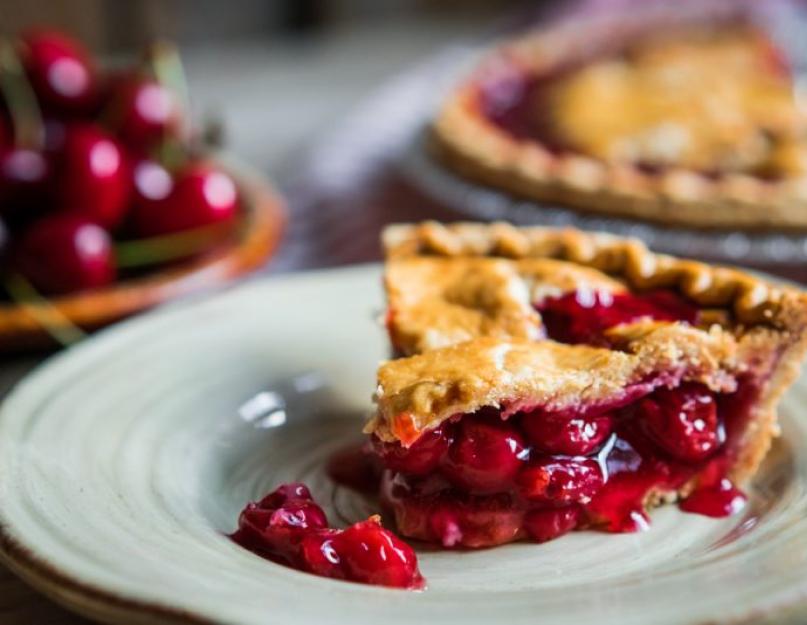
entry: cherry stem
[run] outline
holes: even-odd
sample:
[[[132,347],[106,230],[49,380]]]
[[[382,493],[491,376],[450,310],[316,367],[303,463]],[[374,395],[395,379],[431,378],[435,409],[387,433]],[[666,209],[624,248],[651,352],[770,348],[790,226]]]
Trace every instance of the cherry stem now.
[[[210,249],[212,243],[222,239],[223,235],[232,230],[240,229],[243,224],[237,224],[227,223],[208,226],[166,235],[117,243],[115,247],[116,263],[119,268],[135,268],[159,264],[188,257]]]
[[[166,41],[159,41],[152,44],[149,53],[149,61],[156,80],[162,85],[175,93],[178,97],[180,110],[180,135],[183,140],[187,140],[190,133],[188,121],[190,114],[190,98],[187,78],[178,48],[173,44]]]
[[[42,116],[35,94],[20,63],[19,57],[12,43],[4,39],[0,41],[0,87],[12,119],[15,146],[38,150],[43,148],[44,138]]]
[[[42,327],[55,340],[64,347],[69,347],[86,337],[86,333],[76,325],[35,288],[24,276],[15,273],[7,277],[4,282],[5,288],[12,300],[25,309]]]

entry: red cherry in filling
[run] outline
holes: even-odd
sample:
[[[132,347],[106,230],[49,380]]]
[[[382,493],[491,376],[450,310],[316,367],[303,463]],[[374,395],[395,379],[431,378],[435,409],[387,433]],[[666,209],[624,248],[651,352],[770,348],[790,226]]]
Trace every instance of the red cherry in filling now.
[[[80,124],[68,128],[60,158],[60,172],[57,187],[57,196],[62,211],[81,215],[108,228],[114,228],[122,221],[130,196],[130,175],[123,151],[115,139],[96,126],[89,124]]]
[[[581,515],[581,509],[575,505],[570,507],[529,511],[524,518],[524,527],[532,540],[536,542],[546,542],[569,532],[578,525]]]
[[[307,532],[301,539],[299,547],[299,568],[307,571],[316,575],[337,579],[344,579],[345,574],[342,569],[340,559],[333,545],[333,538],[338,534],[338,530],[325,529],[317,531]]]
[[[420,579],[415,552],[410,546],[385,529],[374,518],[351,526],[332,539],[333,547],[338,555],[347,579],[364,583],[403,588],[419,585]]]
[[[286,503],[273,512],[269,520],[269,526],[274,528],[293,529],[305,529],[322,528],[327,527],[327,520],[324,512],[316,503],[309,501],[297,500]]]
[[[721,446],[725,439],[725,433],[718,419],[717,404],[713,395],[705,386],[693,383],[686,383],[674,389],[659,389],[649,396],[642,399],[637,405],[637,417],[646,435],[659,447],[675,459],[685,462],[699,462],[709,457]]]
[[[313,501],[313,498],[307,486],[301,483],[287,483],[280,486],[260,500],[259,507],[266,509],[275,509],[280,507],[288,502],[301,500],[304,501]]]
[[[537,410],[523,416],[521,423],[533,448],[547,454],[556,454],[578,456],[588,455],[597,450],[613,430],[613,419],[608,415],[602,415],[589,417],[547,413]]]
[[[591,459],[579,459],[544,457],[534,461],[519,474],[517,482],[520,494],[531,501],[555,505],[566,505],[574,503],[588,503],[605,482],[599,463]]]
[[[642,294],[600,292],[602,291],[581,290],[553,298],[547,298],[536,307],[540,312],[549,337],[560,342],[599,344],[603,343],[603,334],[607,329],[644,318],[667,321],[682,321],[693,324],[697,317],[697,309],[673,292],[661,290]]]
[[[104,229],[85,219],[72,215],[55,215],[44,218],[33,224],[22,236],[15,253],[15,267],[37,288],[46,293],[58,294],[102,286],[113,281],[115,277],[114,257],[110,237]]]
[[[180,110],[175,93],[151,78],[137,77],[130,77],[119,82],[111,104],[111,115],[120,136],[126,145],[140,149],[145,149],[176,133],[179,124]]]
[[[407,448],[397,443],[385,443],[374,437],[373,442],[373,449],[380,457],[385,467],[393,471],[400,472],[415,476],[422,476],[431,473],[438,467],[449,448],[451,440],[446,434],[448,426],[440,426],[423,434],[411,446]]]
[[[178,173],[168,194],[161,198],[162,192],[151,191],[151,196],[141,190],[141,196],[146,197],[148,201],[136,201],[132,211],[132,221],[137,234],[147,237],[173,233],[231,221],[235,217],[238,207],[238,194],[235,184],[229,175],[209,164],[201,162],[195,162],[188,165]],[[157,189],[159,184],[165,183],[156,181],[157,176],[152,169],[152,189]],[[136,186],[145,185],[145,182],[135,182]]]
[[[521,434],[511,425],[499,420],[498,417],[489,418],[467,415],[460,422],[458,435],[450,448],[443,465],[443,471],[452,483],[467,490],[483,493],[505,490],[516,476],[523,465],[528,454]]]
[[[42,105],[52,111],[71,114],[86,114],[92,112],[97,103],[98,87],[95,69],[88,53],[81,44],[59,32],[44,30],[34,30],[23,35],[21,57],[30,81]]]

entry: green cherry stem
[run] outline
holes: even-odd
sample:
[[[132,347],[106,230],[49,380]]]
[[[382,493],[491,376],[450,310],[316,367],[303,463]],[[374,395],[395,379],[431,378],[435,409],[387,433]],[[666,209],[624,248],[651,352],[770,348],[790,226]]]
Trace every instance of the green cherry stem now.
[[[0,90],[6,102],[12,121],[15,145],[20,147],[38,150],[42,149],[44,142],[42,115],[34,92],[23,69],[16,51],[12,43],[6,39],[1,39],[0,44]]]
[[[188,122],[190,115],[190,96],[186,74],[178,48],[172,43],[165,41],[157,41],[150,47],[148,56],[150,65],[157,81],[162,85],[176,94],[179,101],[181,116],[180,136],[184,143],[189,139],[190,131]]]
[[[116,265],[120,268],[135,268],[151,266],[185,258],[211,249],[214,244],[221,241],[225,235],[231,232],[240,232],[245,226],[243,220],[236,224],[217,224],[171,234],[122,242],[118,242],[115,246]]]
[[[64,347],[69,347],[86,337],[86,333],[61,312],[45,297],[23,276],[15,273],[5,278],[4,286],[11,299],[26,310],[41,326],[51,337]]]

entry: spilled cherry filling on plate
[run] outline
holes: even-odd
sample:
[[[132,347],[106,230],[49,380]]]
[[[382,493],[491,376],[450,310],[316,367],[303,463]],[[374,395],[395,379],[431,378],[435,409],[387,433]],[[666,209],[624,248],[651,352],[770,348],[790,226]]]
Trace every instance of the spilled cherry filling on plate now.
[[[240,514],[237,531],[231,536],[236,543],[261,556],[283,565],[324,577],[397,588],[422,589],[425,581],[418,570],[417,559],[413,549],[381,525],[379,517],[375,516],[344,529],[334,529],[329,526],[325,513],[314,500],[306,486],[298,482],[282,485],[259,501],[248,504]]]

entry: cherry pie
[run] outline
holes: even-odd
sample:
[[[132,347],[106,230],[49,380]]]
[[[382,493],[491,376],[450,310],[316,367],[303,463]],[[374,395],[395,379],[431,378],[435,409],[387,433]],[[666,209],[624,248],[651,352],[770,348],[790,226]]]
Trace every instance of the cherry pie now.
[[[792,76],[784,56],[747,16],[725,15],[696,20],[691,16],[677,18],[666,12],[644,16],[636,15],[585,21],[529,33],[489,54],[476,73],[449,96],[433,127],[437,154],[451,169],[484,183],[539,201],[556,202],[591,211],[703,227],[807,229],[807,116],[795,97]]]
[[[776,405],[796,376],[807,345],[807,295],[736,270],[655,254],[636,240],[576,231],[494,225],[425,223],[389,227],[383,236],[387,254],[388,330],[398,358],[382,364],[378,372],[377,411],[366,426],[375,458],[383,469],[381,495],[403,535],[452,547],[484,547],[526,538],[543,542],[575,528],[596,527],[611,531],[633,531],[647,525],[647,507],[679,498],[683,509],[719,517],[741,509],[745,496],[737,489],[755,473],[777,432]]]

